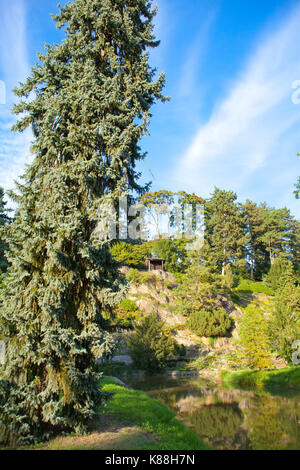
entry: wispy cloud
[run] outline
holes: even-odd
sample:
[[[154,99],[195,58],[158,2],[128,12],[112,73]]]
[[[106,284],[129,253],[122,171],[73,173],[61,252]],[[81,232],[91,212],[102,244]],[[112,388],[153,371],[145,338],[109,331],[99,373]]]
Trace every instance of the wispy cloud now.
[[[181,98],[185,98],[191,95],[194,96],[196,87],[199,92],[199,85],[197,82],[197,78],[199,75],[199,71],[202,65],[202,60],[207,53],[208,45],[211,34],[212,28],[216,15],[216,10],[211,9],[201,25],[200,23],[198,32],[192,43],[188,48],[186,58],[183,62],[177,86],[177,97]]]
[[[29,68],[27,46],[26,21],[26,14],[25,5],[23,0],[3,0],[0,6],[0,79],[5,82],[7,93],[5,105],[0,105],[0,185],[7,189],[14,187],[14,180],[23,173],[25,164],[29,162],[31,158],[29,149],[31,138],[31,132],[27,131],[22,134],[16,134],[11,132],[11,128],[15,121],[11,113],[11,109],[16,99],[11,91],[13,87],[28,76]]]
[[[188,146],[187,150],[180,158],[173,177],[188,189],[204,193],[211,191],[215,185],[223,187],[228,186],[238,191],[242,190],[253,173],[267,165],[272,165],[272,158],[280,158],[284,160],[285,156],[276,154],[277,147],[282,147],[282,139],[288,139],[289,132],[296,123],[300,124],[300,107],[293,104],[291,98],[293,81],[300,77],[300,50],[297,45],[299,41],[300,10],[298,7],[292,14],[272,35],[266,37],[249,60],[228,94],[215,108],[208,122],[200,128]]]

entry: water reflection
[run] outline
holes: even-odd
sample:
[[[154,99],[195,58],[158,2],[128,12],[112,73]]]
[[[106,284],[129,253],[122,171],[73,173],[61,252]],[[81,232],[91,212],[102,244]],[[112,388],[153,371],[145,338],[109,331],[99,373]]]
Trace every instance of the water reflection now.
[[[257,393],[252,391],[232,390],[226,390],[218,388],[212,388],[200,382],[186,383],[165,382],[161,380],[155,383],[152,378],[150,387],[146,382],[134,385],[138,388],[148,390],[149,394],[161,401],[176,412],[177,416],[194,429],[197,434],[210,445],[219,449],[248,449],[259,450],[300,449],[300,392],[287,396],[271,396]]]

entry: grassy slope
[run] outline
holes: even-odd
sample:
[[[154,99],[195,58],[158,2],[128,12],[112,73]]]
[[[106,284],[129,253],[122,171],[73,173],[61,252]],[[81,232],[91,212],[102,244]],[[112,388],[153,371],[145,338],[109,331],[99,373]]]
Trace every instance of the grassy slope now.
[[[236,372],[223,372],[222,374],[223,384],[231,387],[241,387],[248,388],[259,387],[271,392],[277,389],[300,389],[300,367],[286,368],[288,369],[271,370],[253,371],[249,370]]]
[[[74,436],[60,437],[38,447],[39,449],[54,450],[154,450],[203,450],[209,448],[197,437],[194,432],[177,419],[173,413],[158,401],[152,398],[144,392],[133,390],[117,384],[110,378],[105,378],[102,382],[103,390],[114,393],[113,399],[101,411],[98,429],[87,436]]]
[[[208,448],[195,434],[192,430],[188,428],[174,416],[175,414],[158,401],[152,398],[144,392],[128,389],[116,384],[110,379],[105,379],[104,390],[115,393],[114,397],[105,409],[105,413],[111,413],[116,414],[130,423],[137,425],[144,430],[156,436],[158,440],[155,446],[151,442],[148,449],[184,450],[199,450]]]

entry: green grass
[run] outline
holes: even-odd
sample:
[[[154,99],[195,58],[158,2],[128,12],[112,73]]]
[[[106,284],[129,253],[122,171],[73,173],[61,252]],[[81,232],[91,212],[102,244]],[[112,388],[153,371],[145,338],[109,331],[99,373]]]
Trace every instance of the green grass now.
[[[249,280],[245,279],[241,280],[241,281],[236,289],[237,292],[255,293],[259,293],[272,296],[274,295],[274,292],[263,282],[256,282]]]
[[[300,367],[293,367],[289,368],[276,370],[270,370],[254,371],[248,370],[236,372],[223,372],[222,375],[223,385],[235,388],[240,387],[249,389],[250,388],[252,389],[256,387],[270,392],[274,392],[282,390],[300,390]]]
[[[109,414],[114,414],[129,425],[137,426],[157,437],[157,442],[152,441],[142,449],[151,450],[200,450],[209,448],[196,435],[192,430],[188,428],[180,421],[175,416],[175,414],[158,401],[152,398],[144,392],[128,389],[117,384],[110,378],[103,379],[103,391],[114,392],[114,397],[102,411]]]

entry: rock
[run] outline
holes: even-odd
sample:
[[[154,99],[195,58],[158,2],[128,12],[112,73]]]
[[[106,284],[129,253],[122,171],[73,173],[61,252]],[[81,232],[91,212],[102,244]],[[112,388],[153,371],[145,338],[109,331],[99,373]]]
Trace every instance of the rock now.
[[[123,363],[127,365],[131,365],[133,362],[131,357],[129,356],[131,355],[118,355],[120,356],[115,356],[112,358],[112,362],[118,362]]]

